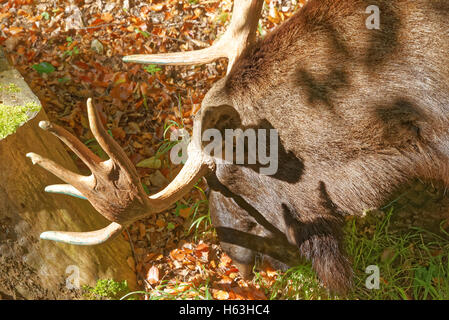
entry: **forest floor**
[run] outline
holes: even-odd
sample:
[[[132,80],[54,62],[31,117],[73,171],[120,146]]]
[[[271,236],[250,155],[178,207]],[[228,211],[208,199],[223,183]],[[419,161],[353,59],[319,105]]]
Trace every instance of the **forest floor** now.
[[[200,66],[165,66],[126,64],[120,58],[130,54],[187,51],[209,46],[224,30],[230,18],[233,1],[173,0],[134,1],[120,0],[111,1],[97,0],[62,1],[0,0],[0,44],[5,47],[8,56],[40,100],[50,120],[63,126],[77,136],[101,157],[105,155],[93,138],[87,124],[86,99],[91,96],[101,113],[103,122],[136,166],[148,193],[157,192],[171,180],[180,169],[168,162],[168,152],[173,145],[169,140],[169,133],[176,128],[184,128],[191,132],[193,115],[199,110],[202,99],[213,83],[225,75],[227,61],[223,60]],[[284,273],[265,265],[258,266],[253,281],[242,280],[229,257],[221,251],[208,213],[207,186],[202,181],[171,209],[152,217],[134,223],[123,235],[131,244],[134,253],[126,261],[136,271],[142,291],[131,296],[148,299],[332,299],[319,284],[309,265],[294,268]],[[356,285],[351,299],[410,299],[449,298],[448,225],[443,223],[449,211],[449,203],[444,190],[418,182],[414,187],[399,193],[389,204],[366,219],[348,219],[347,230],[348,253],[354,260]],[[267,1],[258,30],[259,36],[263,36],[299,9],[305,1],[293,0]],[[367,265],[380,265],[382,283],[380,290],[368,290],[365,285]],[[88,171],[74,156],[82,173]]]

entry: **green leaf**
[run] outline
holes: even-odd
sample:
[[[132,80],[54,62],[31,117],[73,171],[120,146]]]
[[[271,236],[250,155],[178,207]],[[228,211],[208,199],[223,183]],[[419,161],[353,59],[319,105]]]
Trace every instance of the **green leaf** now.
[[[71,80],[70,78],[66,77],[62,78],[59,78],[58,81],[59,83],[63,84]]]
[[[143,31],[139,29],[135,29],[136,34],[137,33],[141,33],[140,34],[147,38],[150,36],[150,33],[149,33],[145,31]]]
[[[124,83],[126,83],[126,80],[124,79],[120,79],[116,81],[115,80],[114,85],[118,85]]]
[[[175,227],[175,225],[171,222],[170,221],[167,225],[167,228],[169,231],[174,229]]]
[[[163,70],[155,65],[149,64],[151,65],[149,65],[145,67],[144,66],[144,70],[151,74],[152,75],[153,75],[159,71]]]
[[[47,62],[41,62],[41,63],[33,65],[32,68],[36,70],[39,74],[43,74],[43,73],[47,74],[51,73],[55,71],[55,67],[51,64]]]
[[[224,12],[222,13],[218,16],[218,20],[223,24],[227,21],[228,17],[228,13]]]
[[[161,160],[153,156],[153,157],[148,158],[143,160],[136,164],[137,167],[147,168],[154,169],[159,169],[161,166]]]
[[[142,182],[142,186],[144,190],[147,195],[151,193],[150,192],[147,185],[143,183]]]
[[[50,16],[48,12],[44,12],[41,14],[42,16],[45,20],[49,20],[50,18]]]
[[[143,102],[145,109],[146,110],[150,109],[148,107],[147,98],[145,94],[143,94]]]
[[[165,140],[165,141],[159,148],[156,153],[156,157],[158,157],[158,158],[165,154],[167,152],[171,150],[174,146],[180,142],[181,141],[171,141]]]

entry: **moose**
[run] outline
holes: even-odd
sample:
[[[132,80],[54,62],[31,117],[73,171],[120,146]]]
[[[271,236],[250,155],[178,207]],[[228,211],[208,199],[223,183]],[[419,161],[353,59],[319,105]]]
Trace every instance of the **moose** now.
[[[112,223],[103,229],[89,232],[46,231],[40,238],[80,245],[98,245],[119,234],[126,226],[143,217],[163,211],[188,192],[201,177],[206,177],[210,190],[209,198],[211,217],[222,247],[233,259],[243,276],[249,276],[256,258],[261,257],[280,267],[291,266],[309,260],[324,286],[332,292],[344,294],[351,288],[353,272],[342,243],[342,226],[345,215],[361,215],[364,210],[379,207],[400,187],[417,178],[449,182],[449,1],[442,0],[310,0],[296,13],[262,39],[255,36],[264,0],[235,0],[232,17],[227,31],[209,48],[188,52],[124,56],[124,62],[174,65],[205,64],[220,58],[228,58],[227,74],[212,87],[203,100],[200,111],[195,115],[192,139],[188,147],[188,160],[173,181],[161,191],[149,196],[143,190],[136,169],[120,147],[103,128],[91,99],[87,100],[89,125],[99,144],[110,158],[104,162],[66,130],[48,122],[41,122],[40,127],[53,133],[71,148],[93,173],[88,177],[68,171],[51,160],[33,153],[27,154],[30,159],[68,183],[45,187],[47,192],[62,193],[87,198],[96,210]],[[222,162],[204,152],[203,132],[212,128],[222,131],[231,128],[277,129],[278,135],[278,171],[272,175],[261,174],[259,165],[246,165]],[[379,7],[380,28],[367,28],[368,6]]]

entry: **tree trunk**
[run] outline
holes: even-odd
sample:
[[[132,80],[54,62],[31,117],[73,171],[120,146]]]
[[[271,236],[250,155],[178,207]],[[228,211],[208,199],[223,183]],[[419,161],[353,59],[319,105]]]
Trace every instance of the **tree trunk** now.
[[[44,193],[44,187],[52,184],[63,183],[42,168],[33,165],[24,155],[29,152],[35,152],[56,162],[73,171],[77,171],[75,164],[56,137],[38,127],[39,121],[48,119],[42,108],[33,118],[28,120],[13,133],[0,141],[0,298],[31,299],[63,299],[79,297],[80,291],[73,288],[79,278],[79,284],[94,285],[98,279],[113,279],[117,281],[126,280],[131,289],[136,288],[136,275],[127,263],[127,257],[132,256],[130,245],[120,236],[107,244],[91,247],[74,246],[39,239],[40,233],[47,230],[88,231],[99,229],[107,225],[107,221],[91,207],[87,201],[61,195]],[[31,102],[40,105],[39,101],[31,91],[18,72],[9,65],[0,48],[0,108],[7,106],[23,106]],[[0,132],[3,124],[0,118]]]

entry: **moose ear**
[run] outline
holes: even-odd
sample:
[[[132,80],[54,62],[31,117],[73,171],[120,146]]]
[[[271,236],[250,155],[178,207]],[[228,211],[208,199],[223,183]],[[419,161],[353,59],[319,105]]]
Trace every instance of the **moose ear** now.
[[[226,104],[216,106],[208,106],[201,110],[200,120],[201,126],[201,133],[208,129],[216,129],[220,131],[223,135],[225,129],[235,129],[241,127],[241,119],[239,114],[234,107]]]

